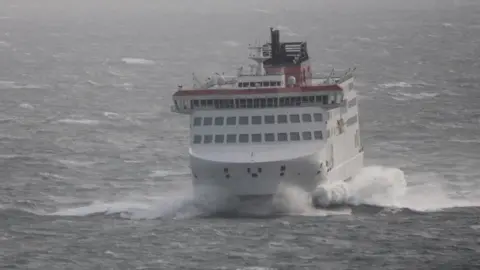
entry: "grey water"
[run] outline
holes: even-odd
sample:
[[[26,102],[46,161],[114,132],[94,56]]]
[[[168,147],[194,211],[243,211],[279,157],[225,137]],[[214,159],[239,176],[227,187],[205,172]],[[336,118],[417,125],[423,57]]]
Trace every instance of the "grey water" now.
[[[219,0],[137,1],[66,1],[0,0],[0,268],[7,269],[480,269],[480,182],[480,2],[472,0],[343,1],[277,0],[223,1]],[[280,202],[285,213],[278,215],[224,217],[198,206],[191,194],[188,154],[188,117],[170,113],[171,96],[178,84],[189,85],[192,71],[204,77],[214,72],[234,72],[237,67],[248,64],[246,46],[256,40],[267,41],[270,26],[279,27],[282,40],[307,40],[313,69],[320,73],[356,66],[362,142],[365,150],[366,168],[343,192],[348,193],[349,203],[343,209],[323,210],[312,208],[302,191],[286,189]]]

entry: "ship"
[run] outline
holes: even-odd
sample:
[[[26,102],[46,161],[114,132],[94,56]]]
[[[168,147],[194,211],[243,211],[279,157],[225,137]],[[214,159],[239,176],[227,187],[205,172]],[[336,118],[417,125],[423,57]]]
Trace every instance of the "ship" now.
[[[189,158],[194,191],[209,187],[226,194],[242,199],[274,196],[282,185],[294,186],[312,195],[318,187],[342,181],[348,182],[363,168],[364,152],[360,137],[357,93],[355,87],[354,67],[340,72],[333,69],[322,76],[313,75],[306,41],[280,42],[280,30],[270,27],[270,41],[248,46],[248,58],[254,62],[247,71],[243,66],[233,75],[214,73],[202,82],[194,73],[192,87],[179,86],[173,96],[172,112],[190,115]]]

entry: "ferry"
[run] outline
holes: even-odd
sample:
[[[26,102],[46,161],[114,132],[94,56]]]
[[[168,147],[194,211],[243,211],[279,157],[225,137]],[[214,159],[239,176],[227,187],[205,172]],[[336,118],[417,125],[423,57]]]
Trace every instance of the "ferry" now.
[[[172,112],[190,115],[189,157],[194,190],[211,188],[241,199],[274,196],[282,185],[296,186],[312,195],[319,186],[340,181],[350,181],[363,167],[364,153],[360,137],[357,94],[355,88],[355,68],[340,72],[333,70],[325,76],[318,77],[313,75],[306,41],[280,42],[280,31],[270,27],[270,41],[263,44],[249,45],[249,58],[255,62],[249,69],[239,68],[237,74],[232,76],[216,73],[202,82],[193,73],[193,85],[189,88],[179,85],[173,96]]]

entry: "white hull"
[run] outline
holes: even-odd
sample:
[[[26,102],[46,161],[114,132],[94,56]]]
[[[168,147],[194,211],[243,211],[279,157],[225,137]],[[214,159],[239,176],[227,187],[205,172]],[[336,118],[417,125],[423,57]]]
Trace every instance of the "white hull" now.
[[[323,161],[323,151],[310,154],[292,159],[279,159],[274,161],[243,163],[222,162],[209,160],[190,155],[190,162],[192,170],[193,184],[195,190],[213,189],[222,193],[234,196],[270,196],[276,194],[281,185],[295,186],[309,193],[313,192],[319,185],[340,181],[348,181],[358,173],[363,166],[363,152],[359,152],[356,156],[328,170]],[[282,175],[282,166],[286,167]]]

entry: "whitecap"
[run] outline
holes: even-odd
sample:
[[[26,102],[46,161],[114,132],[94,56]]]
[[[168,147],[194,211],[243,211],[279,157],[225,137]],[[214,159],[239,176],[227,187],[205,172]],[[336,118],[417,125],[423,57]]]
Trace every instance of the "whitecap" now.
[[[117,113],[113,112],[105,112],[102,114],[108,118],[113,119],[117,119],[121,116]]]
[[[150,177],[158,177],[175,176],[186,175],[190,173],[185,172],[169,170],[155,170],[157,171],[153,171],[149,176]]]
[[[224,41],[223,44],[224,44],[231,47],[237,47],[241,44],[240,43],[235,41],[229,40],[228,41]]]
[[[33,105],[32,105],[28,103],[22,103],[18,106],[25,109],[34,110],[34,109]]]
[[[412,86],[413,85],[405,82],[392,82],[394,83],[388,83],[380,84],[378,85],[382,88],[411,88]]]
[[[122,61],[123,62],[127,64],[147,65],[152,65],[156,63],[152,60],[145,59],[141,58],[134,58],[126,57],[121,59]]]
[[[11,45],[11,44],[5,41],[1,41],[0,39],[0,47],[10,47]]]
[[[391,95],[393,99],[400,101],[405,101],[414,99],[419,100],[424,99],[433,98],[439,95],[439,93],[424,92],[416,93],[396,92],[389,94]]]
[[[58,123],[71,124],[91,125],[96,125],[100,123],[101,122],[97,120],[85,119],[62,119],[57,121]]]
[[[94,164],[96,163],[92,161],[84,161],[74,160],[62,159],[57,161],[63,164],[68,166],[81,167],[89,167]]]
[[[264,9],[257,9],[259,8],[253,10],[256,12],[267,14],[270,14],[271,12],[271,11]]]

